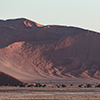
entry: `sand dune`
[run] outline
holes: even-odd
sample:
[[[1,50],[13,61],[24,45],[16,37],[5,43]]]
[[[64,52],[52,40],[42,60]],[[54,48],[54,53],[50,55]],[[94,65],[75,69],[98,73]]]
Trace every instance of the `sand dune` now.
[[[0,23],[0,71],[2,71],[10,75],[22,80],[31,80],[45,78],[69,78],[67,77],[75,78],[79,78],[100,79],[100,69],[99,67],[100,63],[99,58],[100,60],[100,54],[99,49],[100,51],[100,44],[99,46],[100,40],[100,35],[99,33],[83,29],[74,27],[63,26],[55,25],[50,25],[44,26],[32,21],[31,21],[27,19],[22,18],[18,19],[8,20],[5,21],[1,20]]]
[[[25,83],[11,76],[0,71],[0,86],[3,85],[12,85],[23,84]]]

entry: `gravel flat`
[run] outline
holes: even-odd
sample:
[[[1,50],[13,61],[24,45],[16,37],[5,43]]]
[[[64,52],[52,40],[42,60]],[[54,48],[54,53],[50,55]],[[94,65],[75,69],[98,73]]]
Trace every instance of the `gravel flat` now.
[[[98,88],[47,88],[45,87],[46,88],[39,87],[41,88],[31,87],[33,88],[29,87],[0,87],[0,100],[100,100],[100,89]]]

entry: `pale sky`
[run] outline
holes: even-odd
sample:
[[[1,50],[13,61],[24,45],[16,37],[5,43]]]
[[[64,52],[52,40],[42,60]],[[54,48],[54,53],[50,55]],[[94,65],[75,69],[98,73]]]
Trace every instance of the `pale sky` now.
[[[95,31],[100,32],[100,0],[0,0],[0,19],[8,19],[23,18],[27,18],[31,20],[40,23],[38,24],[49,25],[61,25],[72,26],[79,27]]]

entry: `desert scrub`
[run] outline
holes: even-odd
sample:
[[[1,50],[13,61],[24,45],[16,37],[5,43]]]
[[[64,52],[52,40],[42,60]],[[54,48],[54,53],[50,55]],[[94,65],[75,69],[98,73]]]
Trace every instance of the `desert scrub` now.
[[[89,88],[93,86],[91,84],[87,84],[86,87]]]
[[[78,87],[82,87],[84,85],[81,84],[79,85],[78,86]]]
[[[25,87],[25,84],[20,84],[19,87]]]
[[[35,87],[42,87],[42,84],[40,83],[36,83]]]
[[[100,87],[100,84],[99,84],[94,87]]]
[[[63,84],[62,85],[63,88],[67,86]]]

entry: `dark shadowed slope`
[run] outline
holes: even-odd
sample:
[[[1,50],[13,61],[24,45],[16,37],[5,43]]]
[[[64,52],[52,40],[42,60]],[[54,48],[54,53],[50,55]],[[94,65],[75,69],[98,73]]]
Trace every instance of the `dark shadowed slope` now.
[[[63,26],[51,25],[45,26],[41,25],[29,20],[21,18],[21,19],[10,20],[4,21],[0,20],[0,57],[0,70],[15,77],[19,79],[25,80],[29,80],[45,78],[65,78],[69,77],[76,78],[74,77],[83,78],[90,78],[88,79],[95,78],[100,78],[100,51],[100,34],[92,31],[86,30],[80,28]]]
[[[25,84],[23,82],[9,75],[2,72],[0,72],[0,86],[3,85],[12,85]]]

